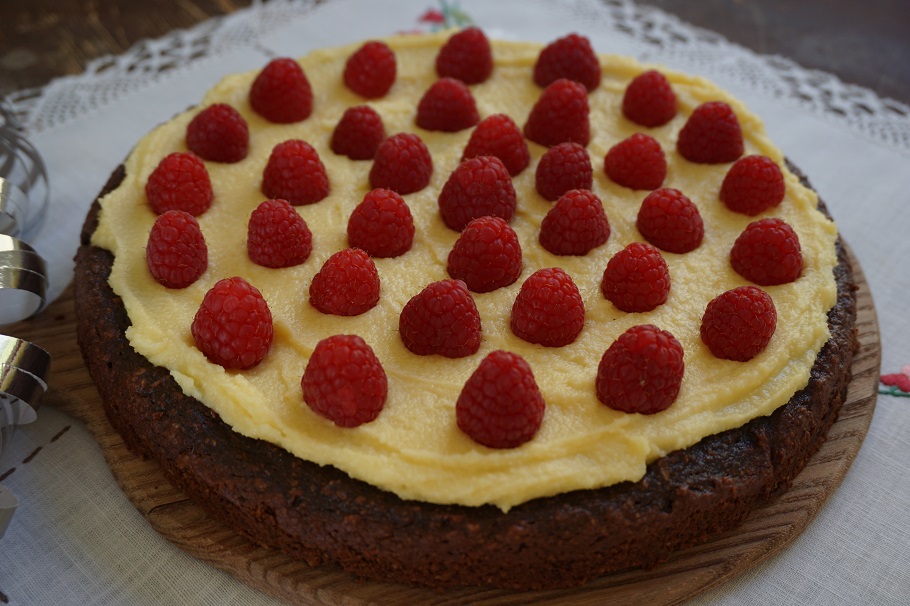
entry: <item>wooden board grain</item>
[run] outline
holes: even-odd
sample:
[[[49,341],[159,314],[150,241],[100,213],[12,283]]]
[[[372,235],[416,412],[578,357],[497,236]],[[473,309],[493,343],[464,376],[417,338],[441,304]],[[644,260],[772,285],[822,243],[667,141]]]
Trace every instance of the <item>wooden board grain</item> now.
[[[853,363],[853,377],[845,404],[826,441],[787,492],[755,509],[740,528],[719,536],[702,545],[680,552],[657,568],[612,574],[578,589],[537,592],[518,592],[484,589],[468,589],[444,593],[388,583],[362,582],[342,572],[325,568],[314,569],[247,540],[210,517],[165,479],[156,463],[133,456],[107,421],[98,395],[83,364],[75,338],[75,322],[70,291],[38,317],[11,327],[11,333],[46,347],[54,358],[46,402],[82,420],[94,435],[125,494],[155,530],[188,553],[226,571],[247,584],[291,604],[319,606],[362,606],[368,604],[417,604],[439,606],[471,603],[486,606],[548,605],[567,604],[578,606],[608,603],[676,604],[715,586],[758,564],[794,540],[810,523],[841,482],[859,450],[871,421],[876,397],[880,364],[879,330],[872,297],[858,262],[849,252],[858,287],[858,336],[861,344]]]

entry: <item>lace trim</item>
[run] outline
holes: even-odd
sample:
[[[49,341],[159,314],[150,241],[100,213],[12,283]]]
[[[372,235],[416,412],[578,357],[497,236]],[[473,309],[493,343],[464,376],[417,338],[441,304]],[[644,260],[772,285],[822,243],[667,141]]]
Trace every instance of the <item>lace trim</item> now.
[[[894,100],[882,98],[867,88],[844,83],[831,74],[805,68],[781,56],[760,55],[730,42],[718,34],[692,26],[656,8],[641,6],[630,0],[575,1],[571,8],[576,14],[608,31],[613,30],[628,36],[642,48],[641,59],[684,65],[691,71],[736,82],[755,90],[801,107],[885,144],[910,151],[910,106]],[[203,57],[211,57],[261,39],[264,35],[291,20],[303,17],[318,4],[319,0],[273,0],[267,3],[254,3],[250,8],[206,21],[191,29],[173,32],[160,38],[141,42],[122,55],[104,57],[92,62],[83,74],[61,78],[42,88],[22,90],[9,96],[8,103],[28,132],[38,132],[73,119],[115,100],[125,94],[157,82],[171,71]],[[450,10],[458,4],[441,0],[440,7]]]
[[[18,120],[29,133],[39,132],[79,117],[97,108],[105,106],[123,96],[158,82],[169,73],[199,59],[216,56],[236,48],[249,45],[279,26],[310,11],[320,0],[274,0],[266,4],[256,2],[249,8],[227,15],[211,18],[190,29],[174,31],[160,38],[140,41],[124,54],[101,57],[89,63],[82,74],[60,78],[43,87],[22,90],[12,94],[7,100]]]
[[[842,82],[838,77],[822,71],[804,68],[792,60],[776,55],[761,55],[729,41],[721,35],[689,24],[656,8],[638,5],[628,0],[601,0],[601,6],[607,10],[586,10],[586,17],[624,33],[667,61],[686,64],[690,71],[712,77],[723,77],[775,98],[795,104],[815,114],[848,126],[876,140],[910,151],[910,106],[892,99],[882,98],[867,88]]]

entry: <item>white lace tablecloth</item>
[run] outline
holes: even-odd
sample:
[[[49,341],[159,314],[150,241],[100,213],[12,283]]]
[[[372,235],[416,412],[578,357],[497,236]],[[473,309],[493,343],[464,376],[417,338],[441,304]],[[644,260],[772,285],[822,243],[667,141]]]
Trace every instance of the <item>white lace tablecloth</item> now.
[[[718,36],[627,0],[517,1],[512,2],[408,0],[389,2],[338,0],[326,3],[274,1],[158,39],[142,42],[125,55],[99,59],[83,75],[58,79],[42,89],[18,92],[9,99],[48,165],[52,191],[50,219],[34,244],[50,262],[52,296],[58,296],[69,282],[79,227],[93,197],[141,134],[185,108],[225,74],[261,67],[270,56],[299,56],[312,49],[405,31],[433,29],[441,16],[452,22],[469,20],[483,27],[490,37],[548,42],[573,30],[588,35],[597,51],[626,54],[707,76],[740,97],[763,118],[773,140],[812,178],[864,269],[873,294],[882,334],[882,373],[897,373],[910,362],[907,304],[910,277],[910,107],[843,83],[829,74],[806,70],[784,58],[756,55]],[[21,428],[0,464],[0,480],[19,497],[20,507],[0,545],[0,604],[146,605],[151,604],[271,604],[275,601],[180,551],[154,532],[118,489],[92,436],[59,412],[45,406],[36,422]],[[910,604],[910,398],[883,386],[869,433],[847,477],[817,518],[795,542],[757,568],[693,600],[692,604]]]

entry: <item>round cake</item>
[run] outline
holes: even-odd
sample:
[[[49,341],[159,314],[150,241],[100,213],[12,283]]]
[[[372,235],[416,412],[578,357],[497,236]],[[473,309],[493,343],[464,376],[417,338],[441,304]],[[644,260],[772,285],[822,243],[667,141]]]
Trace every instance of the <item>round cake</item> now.
[[[768,139],[757,116],[712,83],[620,56],[595,55],[584,37],[572,34],[546,45],[491,40],[473,27],[459,32],[394,37],[269,62],[262,70],[226,77],[202,101],[145,136],[96,199],[84,226],[74,285],[80,346],[109,418],[131,449],[160,463],[166,475],[200,505],[250,539],[315,565],[336,565],[358,576],[444,588],[473,585],[537,590],[577,585],[614,571],[657,564],[674,552],[740,524],[755,504],[786,488],[823,441],[845,397],[855,340],[854,283],[836,228],[806,180]]]

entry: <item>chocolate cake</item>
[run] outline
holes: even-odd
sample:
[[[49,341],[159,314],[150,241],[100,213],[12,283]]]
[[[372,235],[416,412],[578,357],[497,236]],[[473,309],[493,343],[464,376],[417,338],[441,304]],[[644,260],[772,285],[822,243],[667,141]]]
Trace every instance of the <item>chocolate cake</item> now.
[[[131,450],[158,462],[169,479],[208,512],[252,540],[315,566],[331,565],[367,579],[396,581],[439,588],[484,585],[523,590],[576,586],[614,571],[656,565],[676,551],[739,525],[755,505],[785,490],[823,441],[844,400],[856,341],[854,288],[850,267],[839,238],[836,243],[836,301],[827,314],[828,339],[814,358],[807,384],[771,413],[711,435],[649,461],[643,477],[595,487],[570,489],[509,504],[468,504],[417,499],[377,486],[335,466],[307,460],[272,442],[243,435],[179,385],[172,372],[137,352],[126,333],[133,322],[109,281],[115,256],[93,242],[105,195],[118,189],[128,175],[123,165],[116,169],[87,217],[77,258],[74,288],[80,347],[110,420]],[[786,165],[808,187],[808,180],[790,164]]]

